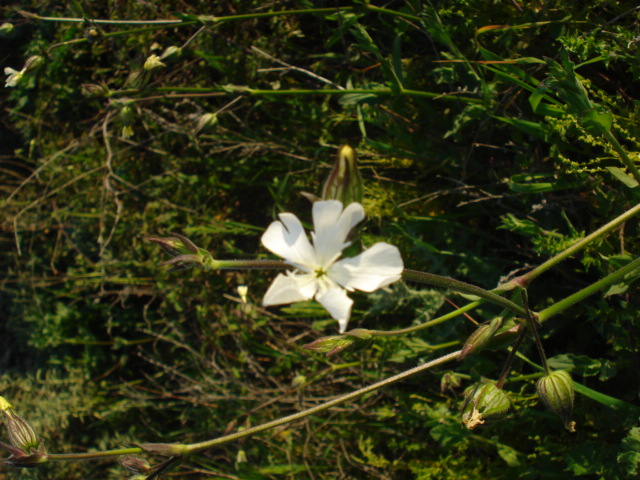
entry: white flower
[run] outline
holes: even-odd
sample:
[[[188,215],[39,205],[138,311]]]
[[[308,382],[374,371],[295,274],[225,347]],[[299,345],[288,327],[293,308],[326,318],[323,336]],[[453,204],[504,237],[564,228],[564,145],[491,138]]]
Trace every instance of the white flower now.
[[[14,87],[20,82],[24,75],[24,70],[18,71],[7,66],[4,70],[5,75],[8,75],[6,82],[5,87]]]
[[[355,257],[338,260],[344,248],[350,245],[346,240],[350,230],[364,219],[364,208],[358,203],[352,203],[344,209],[341,201],[318,201],[313,204],[313,221],[315,231],[312,235],[313,246],[309,241],[298,218],[290,213],[279,214],[280,221],[273,222],[262,236],[262,242],[265,247],[293,266],[297,270],[278,275],[266,293],[263,302],[264,306],[288,304],[314,298],[340,323],[340,333],[345,331],[353,302],[345,292],[356,290],[371,292],[399,280],[403,269],[403,263],[397,247],[384,243],[378,243]]]
[[[166,66],[160,59],[161,58],[157,55],[153,54],[147,58],[144,64],[143,69],[149,71],[158,68]]]

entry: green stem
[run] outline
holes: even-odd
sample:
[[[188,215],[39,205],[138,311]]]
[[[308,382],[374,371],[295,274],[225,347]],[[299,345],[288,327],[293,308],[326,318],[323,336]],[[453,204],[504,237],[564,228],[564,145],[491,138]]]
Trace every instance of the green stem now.
[[[460,292],[477,296],[483,299],[501,306],[519,315],[525,315],[526,313],[522,307],[511,301],[483,288],[446,277],[412,270],[404,269],[402,276],[406,280],[424,283],[449,289]]]
[[[216,87],[160,87],[149,89],[126,89],[110,92],[109,97],[128,96],[143,93],[147,94],[156,93],[185,93],[200,94],[221,93],[244,94],[252,96],[282,96],[333,95],[342,96],[352,94],[368,94],[380,96],[393,95],[402,95],[449,101],[460,101],[473,104],[483,103],[481,99],[454,94],[446,95],[439,93],[407,89],[396,90],[389,88],[382,88],[368,89],[364,88],[346,89],[294,89],[272,90],[257,89],[241,86],[220,86]]]
[[[526,287],[531,281],[543,273],[579,251],[595,240],[605,235],[640,212],[640,203],[634,207],[580,240],[575,243],[567,249],[541,264],[526,274],[498,287],[495,291],[505,291],[510,290],[518,286]]]
[[[198,443],[183,446],[185,454],[193,453],[255,434],[295,421],[326,410],[358,398],[362,396],[393,384],[417,374],[456,359],[460,352],[459,350],[448,354],[436,359],[364,388],[354,391],[318,406],[260,425],[228,435],[214,439]]]
[[[600,290],[616,283],[623,279],[626,275],[640,267],[640,258],[638,258],[622,268],[587,287],[554,304],[538,313],[537,317],[541,323],[558,314]]]
[[[359,6],[331,8],[317,8],[290,10],[233,15],[221,17],[212,17],[210,22],[215,24],[225,22],[238,21],[289,15],[316,14],[332,14],[344,12],[363,11],[368,11],[387,15],[417,22],[421,21],[420,17],[405,13],[365,4]],[[116,25],[142,25],[147,24],[169,26],[181,26],[188,25],[200,22],[200,20],[175,20],[171,19],[153,20],[113,20],[97,19],[62,17],[45,17],[24,11],[24,16],[37,20],[43,21],[67,23],[83,23],[87,22],[95,24]]]
[[[616,138],[609,130],[604,133],[605,138],[609,141],[620,157],[623,162],[627,167],[635,178],[640,184],[640,172],[636,166],[634,162],[629,156],[625,150],[621,145]]]
[[[483,301],[476,301],[459,308],[449,313],[424,323],[414,326],[402,329],[386,331],[376,330],[371,330],[367,329],[367,332],[373,336],[377,336],[381,337],[385,336],[390,337],[397,336],[401,336],[417,332],[421,330],[429,328],[449,320],[458,316],[479,306],[485,302]]]
[[[520,346],[526,335],[526,330],[521,323],[519,327],[520,329],[518,336],[515,342],[511,348],[502,370],[502,371],[496,384],[496,388],[501,389],[508,377],[509,372],[513,363],[515,356]]]
[[[532,332],[539,354],[539,356],[546,374],[546,375],[550,375],[550,371],[548,365],[546,356],[542,342],[538,331],[537,324],[538,323],[536,319],[530,310],[528,306],[528,295],[527,291],[523,287],[520,291],[522,303],[526,311],[525,317]]]
[[[128,448],[110,450],[98,452],[77,453],[65,454],[48,454],[47,457],[49,461],[63,461],[86,460],[98,459],[113,456],[129,455],[142,453],[143,449],[136,447]]]

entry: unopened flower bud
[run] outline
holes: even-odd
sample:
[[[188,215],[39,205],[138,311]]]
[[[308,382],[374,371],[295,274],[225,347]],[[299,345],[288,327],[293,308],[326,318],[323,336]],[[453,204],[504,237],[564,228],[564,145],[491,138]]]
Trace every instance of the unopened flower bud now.
[[[352,352],[360,350],[370,345],[373,337],[366,329],[354,329],[342,335],[331,336],[323,337],[315,341],[303,346],[303,348],[319,353],[325,354],[328,357],[343,351],[348,352]]]
[[[131,125],[134,117],[134,111],[131,105],[125,102],[118,113],[119,119],[123,125]]]
[[[19,449],[20,449],[27,453],[31,453],[32,450],[37,451],[40,445],[40,440],[34,429],[29,422],[24,419],[14,412],[13,409],[2,410],[6,419],[6,423],[9,439],[12,445]]]
[[[144,88],[148,84],[150,77],[149,71],[142,69],[137,69],[130,72],[125,82],[125,87],[135,89],[140,89]]]
[[[337,159],[323,187],[322,196],[322,200],[340,200],[345,206],[355,202],[362,203],[362,178],[358,169],[355,150],[346,144],[339,150]]]
[[[182,48],[175,46],[168,46],[164,51],[160,57],[160,61],[161,60],[168,63],[174,62],[181,58],[182,54]]]
[[[122,466],[128,470],[133,473],[140,474],[144,474],[148,473],[151,469],[151,465],[145,460],[137,457],[129,456],[125,456],[118,461]]]
[[[240,285],[237,287],[237,291],[241,299],[242,303],[247,303],[248,299],[248,286],[244,285]]]
[[[34,72],[40,68],[44,65],[45,61],[44,57],[39,55],[35,55],[29,57],[25,63],[23,70],[24,73],[27,74]]]
[[[469,336],[457,358],[459,361],[473,353],[478,353],[486,347],[494,335],[501,326],[502,324],[502,317],[496,317],[491,322],[487,322],[481,325]]]
[[[204,132],[213,128],[218,122],[218,116],[214,113],[205,113],[200,117],[196,126],[196,133]]]
[[[82,93],[86,96],[108,97],[110,93],[109,88],[104,84],[81,84]]]
[[[537,385],[537,392],[539,397],[547,408],[561,417],[567,430],[575,433],[575,423],[572,418],[574,399],[574,389],[572,380],[570,374],[564,370],[556,370],[538,380]]]
[[[98,39],[101,35],[102,32],[97,28],[95,26],[91,26],[85,30],[84,35],[85,39],[89,42],[93,42]]]
[[[303,375],[299,374],[294,377],[291,382],[291,387],[294,388],[298,387],[306,383],[307,381],[307,377]]]
[[[216,268],[217,263],[210,252],[204,249],[198,247],[186,237],[179,234],[173,233],[171,237],[149,237],[148,240],[159,245],[170,255],[174,258],[161,264],[162,265],[172,265],[170,272],[188,269],[196,266],[200,266],[206,269],[211,269]]]
[[[508,395],[501,389],[492,383],[480,383],[470,387],[465,393],[465,398],[462,409],[462,422],[469,430],[473,429],[479,425],[484,424],[487,419],[498,419],[504,416],[510,408],[510,401]]]
[[[13,24],[6,22],[1,25],[0,26],[0,38],[8,38],[12,37],[15,32],[15,28]]]
[[[149,71],[162,67],[166,66],[160,59],[159,55],[151,54],[146,60],[143,67],[144,70]]]

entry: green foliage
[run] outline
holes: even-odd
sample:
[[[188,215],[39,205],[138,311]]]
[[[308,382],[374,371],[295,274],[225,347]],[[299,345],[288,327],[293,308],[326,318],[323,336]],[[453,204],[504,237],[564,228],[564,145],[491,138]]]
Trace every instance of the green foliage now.
[[[375,338],[367,349],[326,358],[301,347],[336,330],[335,324],[315,302],[265,310],[260,304],[273,272],[166,272],[160,249],[144,240],[151,235],[185,234],[219,258],[270,258],[259,245],[263,229],[283,210],[310,222],[309,204],[298,192],[319,192],[340,144],[357,148],[368,220],[359,236],[362,246],[384,241],[399,246],[406,266],[490,287],[539,265],[639,202],[638,178],[606,135],[613,135],[634,163],[640,153],[637,13],[622,2],[391,1],[385,4],[314,2],[79,2],[23,1],[19,8],[45,17],[86,18],[78,24],[31,18],[7,7],[3,12],[16,31],[0,44],[4,65],[19,70],[30,55],[43,55],[46,63],[12,89],[3,89],[0,217],[3,277],[0,283],[0,393],[39,429],[50,452],[110,449],[136,442],[197,442],[295,413],[460,347],[477,326],[501,313],[488,304],[409,336]],[[552,368],[570,370],[576,383],[576,435],[563,431],[560,420],[535,402],[535,381],[540,371],[518,358],[506,386],[515,406],[507,419],[469,432],[461,426],[459,410],[464,389],[485,377],[498,378],[506,353],[504,349],[473,355],[453,367],[460,382],[440,382],[445,372],[436,370],[294,424],[193,455],[184,461],[177,475],[243,479],[371,477],[404,479],[557,478],[633,478],[640,473],[640,431],[637,423],[639,338],[638,277],[634,273],[545,323],[541,331]],[[531,309],[542,309],[635,260],[640,244],[634,218],[531,283]],[[395,331],[427,322],[468,301],[450,292],[402,283],[370,295],[356,294],[352,327]],[[122,478],[124,471],[114,463],[53,463],[34,470],[0,470],[1,478]],[[135,80],[148,56],[181,46],[183,55]],[[174,19],[182,23],[135,25],[90,22],[97,18],[127,20]],[[332,11],[264,16],[271,12],[322,7]],[[523,358],[536,360],[536,349],[525,341]],[[250,286],[246,304],[236,295],[238,285]],[[216,115],[206,128],[199,121],[207,114]]]

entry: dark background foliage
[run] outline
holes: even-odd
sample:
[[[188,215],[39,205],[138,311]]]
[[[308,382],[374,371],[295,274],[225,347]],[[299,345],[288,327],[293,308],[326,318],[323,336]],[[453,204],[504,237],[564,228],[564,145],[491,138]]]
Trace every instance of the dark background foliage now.
[[[588,131],[566,108],[562,92],[548,92],[549,111],[534,110],[529,99],[549,73],[542,59],[567,57],[576,65],[592,101],[614,112],[613,132],[635,160],[638,149],[639,11],[632,2],[391,1],[381,10],[345,10],[358,2],[69,2],[44,1],[2,7],[3,18],[16,28],[0,44],[1,65],[19,70],[29,55],[43,55],[46,63],[13,89],[2,89],[0,160],[1,215],[0,346],[0,393],[37,426],[51,452],[114,448],[134,442],[195,442],[286,415],[374,382],[459,347],[479,323],[499,312],[489,305],[409,337],[376,339],[366,351],[326,358],[302,349],[303,344],[336,332],[336,325],[316,305],[264,310],[259,302],[273,275],[263,272],[166,272],[160,249],[144,240],[150,235],[181,232],[219,258],[270,258],[260,244],[260,234],[279,211],[290,211],[309,221],[309,204],[298,192],[318,192],[340,144],[348,143],[359,151],[368,220],[360,236],[366,246],[383,239],[400,247],[406,267],[454,277],[492,289],[503,278],[527,271],[636,204],[639,190],[615,169],[623,167],[609,143]],[[612,401],[578,395],[575,416],[579,431],[571,435],[535,398],[536,351],[528,342],[507,386],[516,407],[506,420],[468,432],[460,425],[458,409],[464,387],[483,377],[497,378],[507,352],[487,352],[451,366],[461,384],[440,384],[448,372],[442,368],[293,425],[188,457],[176,475],[186,478],[566,478],[634,478],[640,467],[640,430],[637,425],[640,370],[637,289],[630,278],[606,292],[600,292],[546,323],[541,334],[556,368],[570,368],[576,381],[629,407],[612,408]],[[638,251],[637,221],[633,220],[534,281],[529,295],[534,309],[544,308],[628,263]],[[352,325],[389,330],[423,322],[466,302],[456,294],[400,283],[389,291],[357,296]],[[130,20],[199,19],[323,7],[334,11],[231,19],[152,28],[106,24],[50,22],[27,17],[19,9],[43,16]],[[46,465],[33,471],[0,469],[0,478],[124,478],[124,470],[111,462]],[[184,46],[182,58],[154,72],[145,90],[130,89],[125,80],[151,56],[172,45]],[[204,113],[216,113],[217,125],[198,133],[196,124]],[[108,98],[88,94],[83,84],[102,85],[111,92]],[[248,284],[250,303],[242,305],[235,290]],[[365,89],[359,93],[324,93],[342,88]],[[277,94],[286,90],[306,90],[299,94]]]

